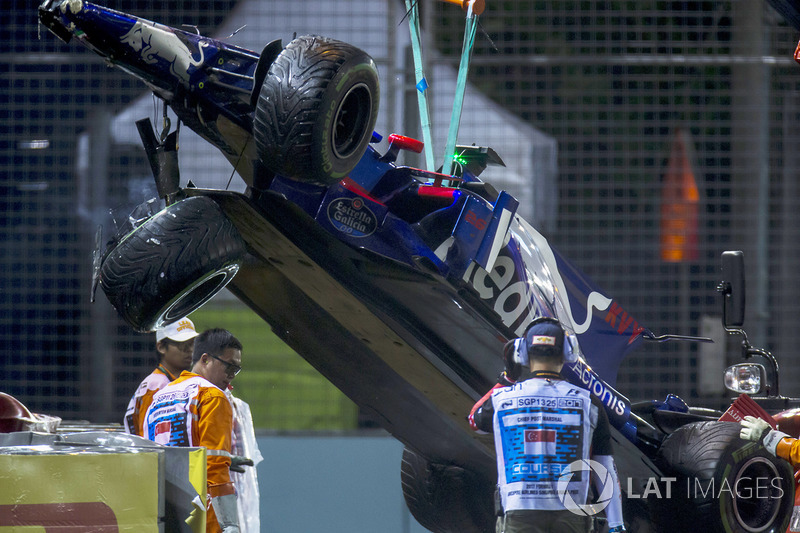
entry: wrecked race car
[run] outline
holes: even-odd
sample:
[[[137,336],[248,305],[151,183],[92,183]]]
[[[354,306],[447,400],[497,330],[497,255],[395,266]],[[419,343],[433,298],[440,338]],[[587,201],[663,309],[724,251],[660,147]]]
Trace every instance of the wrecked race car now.
[[[493,385],[502,366],[502,347],[539,315],[557,317],[573,341],[575,360],[563,368],[565,378],[588,389],[605,407],[614,430],[615,458],[623,484],[625,516],[630,531],[688,531],[687,524],[701,523],[711,531],[761,532],[786,530],[792,512],[794,485],[792,468],[757,445],[738,439],[739,425],[718,421],[722,412],[688,406],[679,398],[633,404],[614,387],[617,369],[625,354],[645,339],[664,342],[676,336],[655,336],[562,257],[535,228],[517,215],[518,200],[479,179],[487,165],[502,165],[502,159],[489,147],[455,146],[450,170],[423,169],[397,164],[400,151],[422,152],[423,142],[392,134],[383,154],[375,148],[383,138],[373,131],[380,101],[376,66],[367,53],[344,42],[313,35],[299,36],[286,45],[273,40],[259,53],[78,0],[48,0],[39,7],[40,22],[65,42],[73,38],[145,83],[184,124],[221,151],[247,185],[244,193],[178,185],[178,129],[157,139],[148,119],[136,123],[156,180],[160,198],[148,201],[128,217],[129,226],[97,249],[94,279],[123,318],[138,331],[149,331],[188,315],[225,287],[256,312],[292,348],[406,446],[400,471],[406,503],[419,523],[434,532],[493,531],[496,474],[493,442],[470,429],[466,416],[474,402]]]

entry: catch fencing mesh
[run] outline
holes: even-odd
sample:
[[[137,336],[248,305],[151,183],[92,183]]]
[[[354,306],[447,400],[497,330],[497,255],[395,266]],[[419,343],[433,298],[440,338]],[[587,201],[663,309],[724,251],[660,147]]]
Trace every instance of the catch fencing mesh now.
[[[671,392],[692,403],[725,403],[721,370],[739,357],[739,339],[720,332],[721,299],[716,291],[722,250],[745,251],[748,311],[745,327],[753,344],[773,351],[781,364],[781,394],[800,395],[794,352],[800,330],[794,324],[800,286],[795,280],[800,253],[797,195],[799,66],[791,58],[799,36],[765,2],[693,1],[508,0],[487,5],[477,36],[461,143],[483,142],[484,134],[510,166],[505,177],[516,174],[526,210],[551,243],[624,307],[625,313],[657,334],[710,335],[718,340],[714,347],[686,342],[647,343],[622,363],[616,387],[633,401],[660,399]],[[9,21],[0,56],[0,389],[19,398],[34,411],[97,422],[119,421],[132,391],[154,365],[153,336],[130,331],[98,290],[96,303],[90,303],[93,251],[98,221],[109,222],[108,208],[131,207],[155,191],[143,151],[130,138],[135,126],[119,117],[159,118],[157,107],[141,84],[74,43],[64,44],[36,24],[36,8],[17,0],[3,3]],[[205,35],[233,34],[230,42],[254,49],[277,37],[289,42],[293,33],[320,32],[359,45],[375,58],[381,73],[382,99],[378,130],[416,135],[416,103],[403,3],[389,0],[374,2],[273,2],[223,1],[155,2],[138,0],[107,6],[173,26],[192,25]],[[349,429],[364,423],[354,406],[295,354],[276,340],[262,321],[224,294],[195,318],[202,328],[223,324],[245,340],[245,360],[253,378],[239,377],[241,396],[253,404],[258,427],[273,429]],[[465,14],[451,4],[422,0],[424,40],[431,73],[458,68]],[[677,251],[664,248],[664,231],[675,226],[689,244]],[[227,186],[230,168],[224,174],[190,177],[205,186]],[[432,116],[441,125],[452,100],[436,97]],[[677,184],[694,184],[696,194],[674,199]],[[214,167],[200,151],[191,157],[194,168]],[[671,209],[686,215],[670,225],[663,214]],[[543,154],[553,152],[556,162],[541,165]],[[535,202],[555,190],[555,202]]]

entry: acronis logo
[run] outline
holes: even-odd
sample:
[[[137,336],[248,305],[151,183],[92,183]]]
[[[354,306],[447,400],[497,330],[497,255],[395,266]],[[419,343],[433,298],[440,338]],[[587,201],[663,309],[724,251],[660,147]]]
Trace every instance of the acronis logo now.
[[[605,406],[607,412],[623,419],[627,418],[629,408],[627,400],[615,390],[604,382],[590,367],[580,360],[572,364],[565,365],[564,369],[567,373],[571,374],[570,379],[573,383],[577,382],[582,385]]]

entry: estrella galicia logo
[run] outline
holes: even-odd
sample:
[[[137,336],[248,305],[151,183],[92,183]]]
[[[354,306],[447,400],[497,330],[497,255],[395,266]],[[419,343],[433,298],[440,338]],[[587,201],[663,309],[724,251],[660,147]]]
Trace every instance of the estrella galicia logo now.
[[[362,198],[338,198],[334,200],[329,204],[327,212],[329,221],[337,230],[354,237],[366,237],[374,233],[377,228],[377,217],[365,204]]]

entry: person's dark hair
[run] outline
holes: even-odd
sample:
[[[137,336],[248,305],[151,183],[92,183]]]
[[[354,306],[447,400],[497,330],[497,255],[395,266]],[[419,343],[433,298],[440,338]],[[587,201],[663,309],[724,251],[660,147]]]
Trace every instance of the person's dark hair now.
[[[154,352],[155,354],[156,360],[156,364],[160,364],[164,358],[164,354],[160,352],[158,348],[161,343],[163,343],[167,346],[167,339],[162,339],[161,341],[157,341],[156,344],[156,348]]]
[[[195,338],[194,348],[192,356],[192,364],[197,363],[204,353],[218,357],[222,356],[224,351],[229,348],[243,350],[241,342],[228,331],[221,328],[213,328],[205,331]]]

